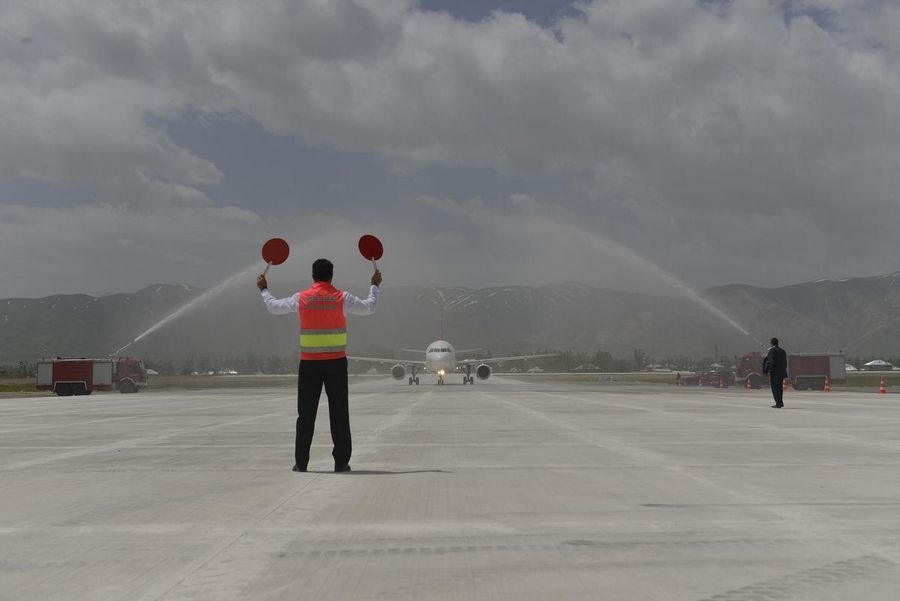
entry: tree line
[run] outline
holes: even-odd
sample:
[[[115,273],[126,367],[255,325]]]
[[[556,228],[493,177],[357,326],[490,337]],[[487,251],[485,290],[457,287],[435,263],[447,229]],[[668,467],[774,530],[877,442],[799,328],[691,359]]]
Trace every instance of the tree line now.
[[[725,355],[717,357],[655,357],[640,349],[634,349],[630,356],[617,357],[604,350],[590,352],[554,349],[538,349],[524,354],[553,354],[554,356],[506,362],[500,369],[526,371],[536,366],[545,371],[560,372],[631,372],[657,369],[670,369],[674,371],[695,371],[707,369],[715,363],[728,370],[734,366],[736,357]],[[163,375],[201,375],[229,371],[235,371],[242,374],[292,374],[296,372],[298,359],[296,354],[264,356],[251,350],[239,355],[191,355],[178,359],[143,358],[145,366]],[[20,361],[12,364],[0,365],[0,377],[11,378],[28,378],[36,376],[37,361]],[[369,347],[357,353],[363,356],[394,358],[400,363],[405,359],[422,359],[406,354],[400,355],[393,349]],[[373,369],[380,373],[388,373],[391,365],[351,360],[349,370],[353,373],[364,373]],[[869,355],[846,356],[847,363],[861,370],[866,363],[874,359],[882,358]],[[883,358],[895,366],[900,366],[900,356]],[[489,359],[494,355],[489,351],[477,353],[479,358]]]

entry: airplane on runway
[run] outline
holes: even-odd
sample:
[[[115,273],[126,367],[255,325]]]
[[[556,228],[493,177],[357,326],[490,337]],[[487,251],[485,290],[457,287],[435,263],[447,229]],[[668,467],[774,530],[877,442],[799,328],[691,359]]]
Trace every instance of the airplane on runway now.
[[[555,354],[542,354],[492,358],[488,359],[457,359],[456,354],[476,351],[481,349],[468,349],[456,351],[451,344],[442,338],[432,342],[424,353],[425,357],[423,361],[390,359],[363,357],[347,357],[349,359],[382,363],[395,363],[391,370],[392,377],[397,380],[402,380],[407,377],[407,370],[409,370],[408,385],[419,385],[419,379],[417,369],[436,374],[438,385],[444,385],[446,376],[455,371],[460,371],[463,375],[463,384],[474,384],[475,376],[480,380],[486,380],[490,377],[492,372],[491,363],[532,358],[555,356]],[[401,349],[408,352],[423,352],[406,349]]]

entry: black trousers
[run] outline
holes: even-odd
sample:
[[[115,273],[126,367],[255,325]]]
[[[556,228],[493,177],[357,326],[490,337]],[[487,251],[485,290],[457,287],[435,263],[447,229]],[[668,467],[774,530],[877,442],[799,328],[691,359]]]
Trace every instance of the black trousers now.
[[[318,406],[323,385],[328,399],[331,434],[334,447],[332,455],[336,466],[341,466],[349,463],[352,450],[349,416],[348,393],[347,358],[323,360],[301,360],[299,364],[298,385],[298,416],[296,424],[295,455],[296,465],[302,468],[308,465]]]
[[[783,405],[783,381],[786,376],[781,376],[770,374],[770,384],[775,404],[779,406]]]

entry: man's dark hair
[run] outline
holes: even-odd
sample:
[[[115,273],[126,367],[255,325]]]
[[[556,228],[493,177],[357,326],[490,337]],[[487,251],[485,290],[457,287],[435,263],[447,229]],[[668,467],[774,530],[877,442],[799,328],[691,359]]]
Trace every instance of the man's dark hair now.
[[[330,281],[333,277],[333,265],[329,260],[322,258],[315,260],[312,266],[312,276],[314,281]]]
[[[770,340],[771,345],[776,346],[778,346],[779,342],[778,338],[774,337]]]

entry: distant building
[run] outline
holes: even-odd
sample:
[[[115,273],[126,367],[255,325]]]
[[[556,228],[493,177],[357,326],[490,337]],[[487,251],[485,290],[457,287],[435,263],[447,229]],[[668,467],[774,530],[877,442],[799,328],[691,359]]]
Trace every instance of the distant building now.
[[[880,359],[876,359],[867,363],[863,366],[866,371],[893,371],[893,366],[886,361]]]

